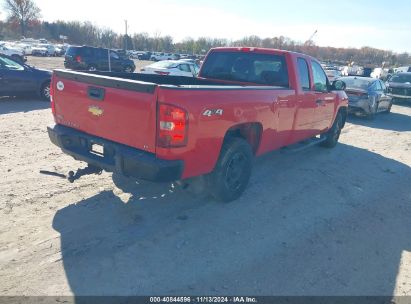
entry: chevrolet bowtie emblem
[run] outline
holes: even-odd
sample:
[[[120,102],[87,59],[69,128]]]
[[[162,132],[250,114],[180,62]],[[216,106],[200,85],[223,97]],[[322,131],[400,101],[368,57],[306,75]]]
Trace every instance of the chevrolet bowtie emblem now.
[[[100,108],[97,106],[90,106],[88,109],[89,112],[95,116],[99,116],[103,115],[104,110]]]

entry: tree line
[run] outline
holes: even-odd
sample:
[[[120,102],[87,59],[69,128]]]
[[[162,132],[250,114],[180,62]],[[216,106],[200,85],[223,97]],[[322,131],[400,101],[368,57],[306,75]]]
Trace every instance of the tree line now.
[[[157,51],[196,54],[205,54],[210,48],[226,46],[249,46],[281,49],[308,54],[324,61],[336,62],[342,64],[356,63],[367,66],[380,66],[384,63],[388,66],[402,66],[411,64],[411,56],[407,53],[398,54],[392,51],[368,47],[354,48],[321,47],[316,45],[311,41],[302,43],[283,36],[268,38],[261,38],[257,36],[250,36],[237,40],[220,39],[207,37],[194,38],[187,38],[176,43],[171,36],[157,32],[151,35],[147,33],[138,33],[128,36],[119,34],[108,28],[101,28],[89,22],[69,21],[58,21],[54,22],[40,21],[40,11],[35,5],[33,0],[5,0],[5,7],[9,14],[6,21],[0,21],[0,40],[17,40],[23,37],[44,38],[54,42],[61,42],[60,35],[68,36],[67,43],[77,45],[87,45],[110,48],[125,48],[142,51]]]

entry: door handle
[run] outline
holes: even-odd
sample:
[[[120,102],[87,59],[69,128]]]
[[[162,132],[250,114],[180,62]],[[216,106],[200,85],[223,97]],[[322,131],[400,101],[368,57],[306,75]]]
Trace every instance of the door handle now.
[[[87,91],[89,99],[90,98],[96,100],[100,100],[100,101],[104,100],[105,94],[105,90],[104,88],[88,87],[88,91]]]
[[[324,100],[318,99],[317,101],[316,99],[316,104],[320,106],[320,105],[324,105]]]

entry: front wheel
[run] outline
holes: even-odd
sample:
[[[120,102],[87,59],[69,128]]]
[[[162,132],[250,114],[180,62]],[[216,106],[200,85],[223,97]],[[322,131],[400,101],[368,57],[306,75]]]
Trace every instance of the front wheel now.
[[[251,175],[253,155],[251,147],[244,139],[238,138],[228,138],[222,148],[218,162],[213,172],[208,177],[209,190],[211,195],[216,199],[223,202],[229,202],[239,198],[246,188],[248,184]]]
[[[341,114],[342,113],[338,113],[336,117],[333,125],[329,131],[322,135],[323,139],[325,136],[325,139],[320,145],[327,148],[331,148],[335,147],[338,142],[342,130],[343,124],[343,118]]]

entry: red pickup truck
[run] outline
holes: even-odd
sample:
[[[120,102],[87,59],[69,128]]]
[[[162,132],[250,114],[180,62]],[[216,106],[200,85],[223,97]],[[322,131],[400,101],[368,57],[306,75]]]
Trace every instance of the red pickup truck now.
[[[52,100],[51,105],[56,125],[47,127],[50,139],[66,153],[97,168],[119,173],[132,178],[163,182],[189,179],[198,176],[205,176],[211,193],[217,200],[230,201],[239,197],[247,187],[252,167],[252,157],[315,137],[324,147],[335,147],[346,119],[348,100],[344,90],[344,83],[338,80],[331,84],[318,61],[307,55],[280,50],[253,48],[215,48],[208,53],[197,78],[122,73],[54,71],[51,87]]]

